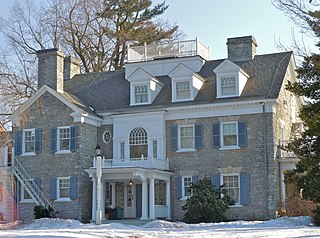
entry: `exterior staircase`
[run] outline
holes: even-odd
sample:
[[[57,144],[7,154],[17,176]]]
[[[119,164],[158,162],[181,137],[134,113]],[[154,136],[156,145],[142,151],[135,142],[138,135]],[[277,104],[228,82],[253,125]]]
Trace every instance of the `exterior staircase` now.
[[[40,205],[46,208],[52,207],[52,206],[36,184],[23,167],[19,162],[17,159],[14,159],[12,164],[11,166],[11,170],[21,184],[23,184],[25,188],[33,199],[37,205]]]

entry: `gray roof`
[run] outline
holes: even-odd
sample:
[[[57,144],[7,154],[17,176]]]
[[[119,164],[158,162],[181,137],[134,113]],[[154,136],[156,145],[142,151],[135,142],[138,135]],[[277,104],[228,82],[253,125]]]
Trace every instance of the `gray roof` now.
[[[125,79],[124,70],[76,75],[72,79],[65,82],[65,91],[68,92],[74,103],[80,105],[84,110],[88,110],[89,106],[94,108],[98,113],[107,112],[117,112],[141,110],[182,105],[186,105],[203,104],[219,102],[233,102],[246,100],[273,99],[277,99],[287,69],[293,52],[278,53],[263,55],[256,55],[253,60],[241,62],[233,62],[246,71],[250,76],[240,97],[216,99],[216,76],[213,70],[225,59],[207,61],[198,73],[203,77],[206,81],[198,93],[194,101],[188,102],[171,102],[171,78],[167,75],[155,77],[164,85],[160,92],[151,105],[130,106],[130,83]]]

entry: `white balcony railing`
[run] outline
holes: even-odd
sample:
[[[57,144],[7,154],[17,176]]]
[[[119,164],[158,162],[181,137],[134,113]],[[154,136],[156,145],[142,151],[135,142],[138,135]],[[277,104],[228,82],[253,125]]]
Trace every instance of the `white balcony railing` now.
[[[146,44],[142,46],[132,46],[128,48],[128,62],[132,62],[149,61],[151,60],[171,57],[181,57],[194,56],[198,55],[207,60],[211,59],[210,58],[210,49],[199,41],[196,38],[195,40],[181,41],[165,41],[148,45]]]
[[[110,168],[123,167],[121,168],[130,167],[135,167],[140,168],[153,169],[168,170],[169,168],[169,163],[168,159],[165,160],[161,159],[146,157],[143,157],[139,158],[127,158],[123,160],[117,159],[107,159],[103,158],[102,161],[102,168]],[[93,168],[97,167],[96,166],[96,158],[94,158],[93,161]]]
[[[278,152],[279,156],[279,159],[296,159],[297,157],[294,153],[287,148],[290,142],[291,144],[292,140],[281,140],[279,143],[278,149],[279,148]]]

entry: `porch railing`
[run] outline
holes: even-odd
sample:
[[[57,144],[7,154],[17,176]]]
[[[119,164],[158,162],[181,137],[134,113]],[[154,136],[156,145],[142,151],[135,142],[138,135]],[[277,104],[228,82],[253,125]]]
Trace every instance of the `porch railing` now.
[[[150,169],[155,169],[168,170],[169,168],[169,163],[168,158],[164,160],[164,159],[153,158],[149,157],[142,157],[140,158],[127,158],[123,160],[117,159],[107,159],[103,158],[102,161],[102,168],[106,168],[125,167],[138,167]],[[94,158],[93,161],[93,167],[96,167],[96,158]]]
[[[181,57],[194,56],[198,55],[207,60],[210,58],[210,52],[209,48],[196,39],[195,40],[177,41],[165,41],[148,45],[146,44],[142,46],[132,46],[128,48],[128,62],[132,62],[147,61],[164,58],[173,57]]]
[[[278,152],[278,158],[281,159],[296,159],[297,157],[293,152],[288,149],[288,145],[293,141],[291,140],[281,140],[279,141]]]

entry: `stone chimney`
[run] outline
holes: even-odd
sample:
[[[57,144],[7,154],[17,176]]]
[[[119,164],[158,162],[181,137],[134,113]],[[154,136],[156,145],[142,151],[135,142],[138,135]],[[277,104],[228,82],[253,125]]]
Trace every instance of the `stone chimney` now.
[[[63,80],[64,72],[63,74],[64,68],[64,57],[63,53],[56,48],[52,48],[54,49],[49,49],[37,51],[38,61],[38,88],[40,88],[45,84],[56,90],[57,92],[62,93],[63,93]]]
[[[78,59],[74,57],[70,56],[68,56],[64,58],[64,80],[66,81],[72,79],[72,77],[76,74],[80,74],[80,63]]]
[[[256,54],[256,47],[258,46],[254,37],[252,36],[243,36],[245,37],[241,37],[229,38],[227,39],[228,57],[231,61],[245,61],[252,60]]]

